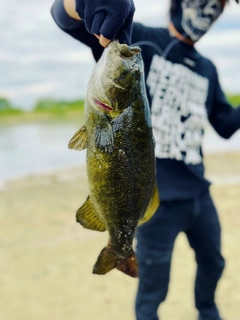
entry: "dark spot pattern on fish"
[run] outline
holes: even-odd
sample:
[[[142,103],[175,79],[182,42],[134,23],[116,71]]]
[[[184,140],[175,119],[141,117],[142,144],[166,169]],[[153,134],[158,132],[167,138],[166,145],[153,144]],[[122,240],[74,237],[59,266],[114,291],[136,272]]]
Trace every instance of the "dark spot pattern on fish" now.
[[[134,48],[112,42],[105,51],[95,68],[89,82],[85,105],[86,110],[87,162],[87,170],[89,185],[89,195],[93,209],[88,204],[87,209],[94,212],[90,214],[85,208],[79,211],[78,221],[87,227],[97,230],[106,228],[109,234],[109,241],[106,247],[101,251],[93,269],[93,273],[104,274],[115,268],[133,277],[137,277],[137,263],[132,244],[135,231],[140,221],[145,222],[153,215],[159,204],[156,182],[154,143],[151,124],[150,112],[145,90],[143,66],[139,48]],[[110,105],[112,110],[107,109]],[[88,221],[91,216],[92,222]]]

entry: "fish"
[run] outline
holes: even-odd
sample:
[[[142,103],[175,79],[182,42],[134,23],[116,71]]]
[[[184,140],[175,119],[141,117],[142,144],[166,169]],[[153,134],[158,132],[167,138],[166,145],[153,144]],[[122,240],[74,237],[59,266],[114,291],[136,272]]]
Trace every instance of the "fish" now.
[[[130,46],[113,41],[104,50],[100,59],[96,64],[88,83],[85,102],[85,123],[70,140],[68,148],[78,150],[86,150],[86,164],[89,189],[89,194],[84,204],[77,210],[76,220],[85,228],[102,232],[108,230],[109,238],[106,247],[102,249],[93,268],[93,273],[103,275],[115,268],[134,278],[138,276],[138,269],[136,256],[133,247],[134,234],[138,226],[146,222],[153,216],[159,205],[159,195],[156,181],[155,144],[152,130],[150,110],[146,94],[143,64],[140,47]]]

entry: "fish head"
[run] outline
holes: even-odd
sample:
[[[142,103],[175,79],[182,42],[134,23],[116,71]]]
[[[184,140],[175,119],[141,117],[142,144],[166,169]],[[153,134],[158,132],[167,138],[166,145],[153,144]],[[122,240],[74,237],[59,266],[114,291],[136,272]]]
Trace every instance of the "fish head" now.
[[[104,51],[102,56],[95,67],[89,82],[88,89],[87,99],[91,101],[91,105],[95,108],[97,108],[114,116],[120,113],[132,103],[136,99],[140,91],[139,90],[140,83],[143,79],[144,76],[143,71],[143,65],[139,47],[132,47],[125,44],[121,44],[113,40]]]

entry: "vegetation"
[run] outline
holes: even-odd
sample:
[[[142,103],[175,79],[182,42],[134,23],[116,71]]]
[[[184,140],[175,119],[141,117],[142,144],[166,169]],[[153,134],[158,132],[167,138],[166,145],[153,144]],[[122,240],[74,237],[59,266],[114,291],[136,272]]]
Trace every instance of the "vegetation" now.
[[[233,106],[237,106],[240,105],[240,95],[227,95],[228,100]]]
[[[34,109],[33,108],[33,112],[38,113],[51,113],[55,115],[63,115],[70,112],[82,112],[84,108],[84,101],[80,100],[71,102],[65,101],[44,100],[43,100],[40,100],[36,105]]]
[[[9,123],[29,121],[37,121],[60,120],[78,120],[83,118],[84,112],[84,100],[68,101],[57,101],[50,99],[39,100],[31,111],[24,111],[18,108],[11,106],[8,100],[4,98],[0,98],[0,124],[5,123]],[[240,95],[227,95],[228,101],[234,106],[240,105]]]
[[[9,115],[14,115],[18,114],[18,115],[23,113],[23,111],[19,109],[13,108],[8,101],[8,100],[4,98],[0,98],[0,116]]]
[[[0,98],[0,123],[9,123],[31,121],[37,121],[60,120],[73,120],[78,119],[83,117],[84,111],[84,100],[70,101],[56,101],[49,99],[42,100],[38,101],[34,107],[31,111],[24,111],[10,105],[10,104],[5,98]]]

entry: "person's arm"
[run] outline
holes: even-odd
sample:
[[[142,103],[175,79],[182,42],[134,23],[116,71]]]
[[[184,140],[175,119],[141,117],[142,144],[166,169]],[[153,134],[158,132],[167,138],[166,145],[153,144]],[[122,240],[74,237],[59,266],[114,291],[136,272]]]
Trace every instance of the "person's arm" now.
[[[213,106],[211,112],[209,116],[209,120],[212,125],[220,136],[226,139],[230,138],[240,127],[240,106],[233,108],[228,102],[221,88],[218,77],[216,72],[215,97],[213,102]]]
[[[79,21],[81,19],[76,11],[76,5],[75,0],[64,0],[64,7],[67,14],[72,18]],[[100,44],[104,47],[106,47],[109,43],[111,40],[106,38],[102,35],[95,35],[99,41]]]
[[[81,20],[81,19],[76,11],[76,7],[75,0],[64,0],[63,2],[66,13],[72,18],[76,20]]]
[[[104,48],[100,45],[98,40],[95,36],[91,34],[86,30],[84,21],[77,17],[75,17],[74,13],[72,14],[69,6],[66,10],[63,0],[55,0],[51,8],[51,13],[54,20],[59,28],[71,36],[75,39],[88,46],[92,51],[95,60],[98,61],[102,54]],[[67,11],[65,11],[68,10],[68,14]]]
[[[111,40],[116,39],[121,43],[127,43],[129,46],[131,42],[132,22],[135,9],[133,1],[134,0],[69,0],[64,0],[64,6],[66,11],[71,18],[78,20],[81,18],[85,23],[85,26],[89,33],[94,34],[99,40],[100,44],[105,48]]]

